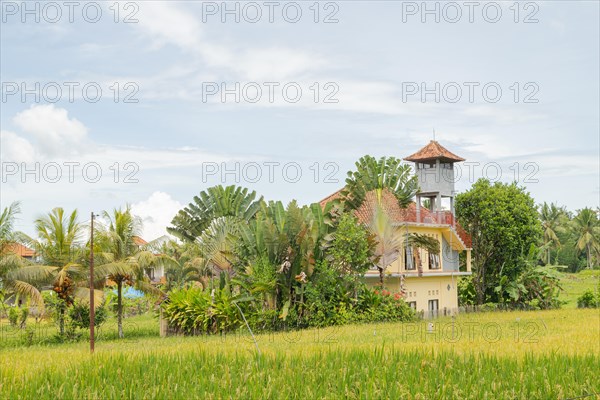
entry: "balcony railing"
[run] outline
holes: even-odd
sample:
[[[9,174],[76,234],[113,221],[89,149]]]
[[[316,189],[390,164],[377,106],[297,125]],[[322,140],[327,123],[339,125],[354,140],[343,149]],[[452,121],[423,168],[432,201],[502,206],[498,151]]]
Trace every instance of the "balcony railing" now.
[[[434,224],[441,224],[450,225],[454,227],[456,223],[454,215],[449,211],[430,211],[425,209],[421,209],[420,215],[417,215],[417,223]]]

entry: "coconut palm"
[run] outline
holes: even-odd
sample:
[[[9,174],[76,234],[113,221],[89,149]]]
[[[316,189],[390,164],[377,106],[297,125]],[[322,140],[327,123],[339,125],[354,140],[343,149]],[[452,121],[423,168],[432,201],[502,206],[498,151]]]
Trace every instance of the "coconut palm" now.
[[[88,277],[87,270],[83,265],[85,258],[85,249],[80,241],[83,226],[78,221],[77,209],[67,215],[62,207],[54,208],[49,214],[36,218],[35,223],[38,239],[31,242],[37,253],[41,258],[42,264],[27,265],[12,271],[9,276],[13,279],[26,282],[40,289],[52,289],[56,294],[59,300],[57,309],[60,334],[64,334],[64,326],[66,310],[74,303],[75,298],[86,302],[89,298],[89,290],[86,286]],[[101,300],[102,292],[96,291],[95,295]]]
[[[574,232],[577,236],[577,241],[576,245],[579,251],[586,251],[587,259],[587,268],[592,268],[592,252],[597,250],[600,245],[598,239],[600,235],[600,226],[597,213],[592,208],[585,208],[578,211],[577,215],[572,219],[572,225]]]
[[[209,279],[212,275],[212,270],[202,255],[199,246],[195,243],[187,243],[179,244],[173,240],[162,244],[158,249],[159,252],[172,258],[175,262],[168,265],[165,270],[166,282],[166,290],[169,291],[175,288],[183,288],[187,283],[198,282],[206,289]]]
[[[30,298],[36,303],[40,304],[42,301],[39,291],[32,285],[26,282],[11,276],[11,272],[23,267],[27,264],[26,260],[13,252],[13,246],[23,235],[15,231],[14,227],[17,216],[20,212],[20,204],[16,201],[4,209],[0,215],[0,290],[5,299],[14,294]]]
[[[34,222],[36,231],[39,239],[34,244],[37,251],[41,254],[44,264],[54,266],[67,264],[75,260],[80,261],[83,257],[83,247],[81,242],[83,225],[78,220],[78,213],[75,209],[71,214],[67,215],[63,208],[57,207],[46,215],[38,218]]]
[[[124,210],[114,209],[112,213],[104,211],[103,218],[108,221],[108,226],[99,232],[95,241],[98,251],[98,267],[94,273],[97,278],[107,278],[117,286],[117,322],[119,339],[124,337],[122,324],[123,312],[123,296],[122,292],[124,286],[131,286],[146,293],[160,294],[162,292],[151,284],[145,270],[159,265],[168,266],[175,262],[171,257],[164,255],[156,255],[138,245],[136,241],[140,234],[142,226],[141,220],[132,214],[129,206]]]
[[[565,211],[561,207],[557,207],[553,202],[549,206],[545,201],[539,212],[540,219],[542,223],[544,243],[547,249],[546,252],[546,265],[551,263],[550,257],[551,247],[553,246],[558,248],[562,245],[557,234],[560,228],[560,223]]]

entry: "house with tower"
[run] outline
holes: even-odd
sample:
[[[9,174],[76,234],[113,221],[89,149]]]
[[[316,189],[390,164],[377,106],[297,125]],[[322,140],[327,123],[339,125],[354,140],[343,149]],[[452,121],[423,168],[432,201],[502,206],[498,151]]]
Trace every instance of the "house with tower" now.
[[[458,313],[457,278],[471,274],[471,238],[455,219],[455,164],[466,160],[445,149],[438,141],[433,140],[424,147],[403,160],[413,163],[419,185],[419,189],[413,202],[406,208],[401,208],[392,192],[384,191],[382,195],[381,204],[392,222],[401,234],[414,233],[429,236],[439,241],[439,253],[429,253],[426,249],[405,246],[397,252],[397,256],[386,269],[385,285],[389,290],[403,293],[407,303],[418,312],[422,312],[426,316],[446,315]],[[365,201],[355,213],[360,223],[368,223],[372,215],[376,199],[373,193],[367,195]],[[373,286],[379,285],[379,272],[374,268],[365,275],[366,283]],[[339,191],[320,201],[321,206],[339,197]]]

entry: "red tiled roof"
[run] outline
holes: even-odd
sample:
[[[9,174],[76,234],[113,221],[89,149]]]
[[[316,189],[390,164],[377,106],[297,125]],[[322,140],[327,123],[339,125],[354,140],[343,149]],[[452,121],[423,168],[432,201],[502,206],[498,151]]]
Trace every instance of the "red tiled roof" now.
[[[34,257],[36,253],[35,252],[35,251],[19,243],[14,242],[16,243],[11,243],[6,247],[6,251],[17,255],[21,257]]]
[[[382,190],[381,205],[394,223],[423,223],[453,225],[455,226],[456,232],[468,249],[472,247],[471,238],[458,222],[455,223],[453,214],[449,211],[433,212],[422,206],[420,210],[420,220],[417,220],[416,203],[412,202],[405,208],[401,208],[394,194],[388,190]],[[360,223],[367,223],[372,219],[373,215],[374,205],[377,201],[375,190],[367,193],[364,203],[354,212]],[[323,209],[327,203],[332,201],[341,197],[341,190],[340,190],[328,196],[319,202],[320,205]]]
[[[413,162],[434,160],[439,158],[443,161],[449,161],[456,162],[465,161],[465,159],[456,155],[445,148],[436,141],[432,139],[427,145],[415,153],[409,156],[404,158],[404,160]]]
[[[144,239],[138,236],[133,236],[133,238],[132,238],[135,245],[139,246],[143,246],[149,244]]]

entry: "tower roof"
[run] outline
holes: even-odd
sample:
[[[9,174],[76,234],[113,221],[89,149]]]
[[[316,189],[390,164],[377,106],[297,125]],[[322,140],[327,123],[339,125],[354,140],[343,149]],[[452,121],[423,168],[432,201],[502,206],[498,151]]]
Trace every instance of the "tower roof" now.
[[[404,158],[404,160],[413,162],[428,161],[439,159],[442,161],[446,161],[455,162],[465,161],[465,159],[456,155],[445,148],[436,141],[432,139],[427,145],[415,153],[409,156]]]

